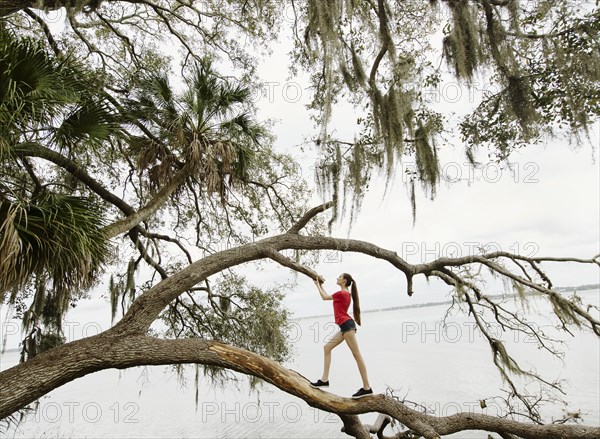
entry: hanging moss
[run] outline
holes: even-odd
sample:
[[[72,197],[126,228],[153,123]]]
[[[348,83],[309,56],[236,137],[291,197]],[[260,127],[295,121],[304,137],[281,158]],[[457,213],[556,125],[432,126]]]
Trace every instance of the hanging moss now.
[[[482,58],[482,50],[479,37],[478,18],[471,3],[465,0],[456,0],[448,3],[452,16],[452,26],[450,31],[443,41],[443,53],[449,66],[452,67],[457,77],[463,79],[470,80],[479,65]]]
[[[228,298],[230,297],[222,296],[220,297],[219,298],[219,306],[222,312],[226,313],[229,312],[231,305],[231,300]]]
[[[382,116],[381,113],[382,113],[383,97],[379,89],[371,89],[369,95],[371,102],[372,112],[373,116],[374,132],[375,136],[380,136],[384,130],[381,125]]]
[[[473,148],[472,147],[468,147],[466,150],[465,154],[469,164],[473,167],[474,167],[478,164],[475,158],[475,152]]]
[[[528,373],[521,369],[514,359],[509,355],[502,341],[496,339],[492,339],[491,345],[493,352],[494,358],[498,360],[510,372],[516,375],[529,375]]]
[[[413,114],[411,98],[404,92],[396,87],[395,85],[391,85],[387,93],[383,97],[378,90],[374,90],[371,94],[371,99],[373,110],[375,134],[382,142],[384,150],[386,169],[386,175],[389,181],[393,175],[394,171],[394,166],[398,159],[404,152],[404,141],[407,129],[410,136],[412,129],[412,124]]]
[[[510,26],[511,30],[516,31],[520,31],[520,1],[518,0],[509,0],[506,6],[509,14],[510,20]]]
[[[331,197],[333,203],[332,216],[328,224],[330,230],[339,217],[340,209],[338,202],[340,199],[340,189],[342,170],[342,156],[338,143],[331,145],[332,149],[326,159],[317,164],[315,171],[315,178],[320,194],[323,198],[327,198]]]
[[[27,332],[32,330],[39,325],[44,312],[48,292],[46,288],[46,277],[42,274],[34,276],[34,280],[33,301],[27,311],[23,315],[23,331]]]
[[[409,192],[410,190],[410,199],[412,216],[413,226],[416,222],[416,201],[415,186],[415,182],[414,178],[411,178],[410,183]]]
[[[46,297],[41,315],[41,322],[47,330],[60,332],[62,329],[62,321],[69,307],[69,298],[67,295],[54,293],[49,293]]]
[[[333,157],[340,157],[337,145],[331,145],[337,151],[326,152],[327,161],[320,164],[317,170],[317,182],[323,194],[326,184],[330,184],[329,191],[334,202],[333,217],[334,221],[339,218],[340,206],[343,212],[347,201],[352,200],[351,218],[360,205],[371,170],[383,167],[388,183],[393,179],[397,164],[405,152],[405,138],[414,136],[414,124],[413,95],[403,90],[403,81],[414,81],[415,60],[411,53],[402,54],[401,59],[397,60],[394,37],[399,21],[395,9],[386,1],[368,4],[354,0],[337,0],[325,2],[314,0],[308,0],[307,5],[307,24],[305,36],[310,42],[309,65],[317,60],[318,68],[314,76],[319,91],[315,99],[320,113],[318,121],[321,127],[319,142],[321,150],[328,148],[327,126],[338,87],[342,85],[353,94],[353,100],[362,90],[370,100],[370,122],[368,134],[343,153],[344,161]],[[363,55],[368,52],[370,74],[363,64]],[[361,37],[365,31],[377,37],[370,41]],[[365,153],[365,148],[372,148],[378,152]],[[378,57],[375,65],[374,60],[373,55]]]
[[[576,128],[589,126],[594,105],[600,98],[589,82],[600,76],[598,51],[596,10],[578,19],[571,19],[569,6],[543,0],[534,4],[511,0],[501,2],[462,0],[429,1],[433,7],[444,7],[450,16],[444,28],[443,53],[445,60],[455,76],[468,82],[485,69],[484,83],[499,87],[497,93],[485,88],[480,106],[461,123],[461,132],[467,142],[467,158],[474,164],[474,146],[484,144],[493,147],[492,160],[507,159],[511,152],[538,139],[543,128],[566,119]],[[429,73],[437,67],[422,61],[411,49],[413,28],[402,26],[415,5],[389,1],[359,2],[355,0],[336,0],[328,2],[309,0],[307,4],[308,18],[307,35],[316,51],[311,53],[305,65],[313,69],[313,83],[317,90],[314,107],[320,109],[321,145],[325,145],[328,138],[327,123],[331,116],[331,108],[341,90],[350,90],[350,102],[362,104],[368,116],[360,119],[370,120],[356,142],[356,147],[378,149],[379,154],[366,154],[361,158],[344,153],[344,161],[333,174],[338,175],[345,186],[343,194],[332,187],[335,196],[342,204],[359,182],[358,164],[368,162],[372,169],[383,170],[389,182],[397,170],[397,164],[405,154],[416,160],[418,169],[414,176],[433,195],[440,178],[434,141],[446,122],[433,126],[427,125],[427,117],[422,117],[420,126],[414,112],[423,112],[427,106],[421,89],[413,94],[405,90],[412,84],[423,79],[426,87],[437,84]],[[531,39],[515,34],[531,34]],[[357,200],[365,191],[357,190]],[[543,32],[549,32],[551,37],[543,37]],[[553,62],[544,63],[546,57]]]
[[[131,303],[135,298],[135,276],[136,264],[134,259],[130,259],[127,269],[126,276],[126,281],[124,290],[123,295],[128,295]]]
[[[357,84],[363,86],[365,85],[367,80],[367,76],[363,68],[363,64],[355,50],[352,44],[351,51],[352,63],[354,74],[355,79]]]
[[[40,353],[61,345],[65,343],[67,339],[63,335],[59,334],[49,333],[41,333],[38,340],[37,345],[37,352],[35,353]]]
[[[323,101],[321,121],[321,138],[323,139],[326,137],[327,127],[331,117],[332,106],[333,102],[333,85],[334,81],[333,66],[332,67],[333,61],[331,53],[331,49],[327,48],[323,48],[324,69],[323,80],[325,85],[323,95]]]
[[[351,92],[355,92],[358,87],[357,81],[349,69],[343,57],[340,57],[339,66],[340,72],[345,83],[348,88]]]
[[[117,309],[119,296],[120,296],[119,291],[114,280],[114,276],[111,274],[109,282],[109,296],[111,308],[111,323],[114,322],[114,317],[115,319]]]
[[[538,119],[538,115],[532,103],[531,96],[531,88],[528,80],[522,77],[510,75],[507,79],[508,83],[506,90],[507,97],[509,102],[509,106],[512,110],[520,124],[523,132],[527,134],[531,132],[532,126]]]
[[[345,185],[344,190],[344,199],[348,199],[348,193],[352,194],[351,198],[352,202],[352,208],[350,211],[350,227],[354,221],[354,214],[360,210],[365,191],[368,187],[368,178],[369,172],[367,172],[368,163],[367,162],[363,145],[357,143],[352,148],[352,153],[348,162],[348,170],[350,178],[344,181]]]
[[[575,312],[571,303],[556,293],[555,293],[548,296],[551,304],[553,308],[554,313],[565,326],[573,325],[577,327],[581,327],[581,322],[578,316]]]
[[[386,172],[389,177],[392,173],[397,151],[402,151],[403,143],[403,129],[402,125],[403,115],[402,103],[394,86],[392,85],[387,93],[381,103],[382,107],[379,112],[382,117],[382,135],[384,139],[384,143],[387,166]]]
[[[34,300],[31,307],[31,313],[37,317],[42,316],[45,307],[47,295],[48,294],[46,286],[46,277],[43,273],[35,276],[35,281]],[[26,329],[31,329],[29,325],[25,325]]]
[[[415,133],[415,143],[416,163],[419,174],[419,178],[425,189],[430,191],[433,198],[434,193],[440,177],[439,170],[439,164],[435,147],[431,144],[430,140],[431,134],[426,125],[422,125],[420,124]]]
[[[452,34],[447,36],[443,38],[443,54],[448,66],[452,68],[458,77],[469,77],[469,73],[461,71],[460,55],[459,50],[457,46],[457,42],[454,36]]]
[[[342,6],[340,1],[336,0],[326,1],[327,2],[313,0],[306,3],[309,13],[309,30],[311,33],[318,34],[322,41],[335,44],[337,37],[336,33],[338,26],[338,18],[340,14]]]
[[[331,232],[333,225],[338,218],[340,210],[339,201],[339,191],[341,176],[342,162],[342,158],[340,149],[338,144],[336,144],[335,153],[335,157],[334,162],[330,165],[331,176],[331,180],[333,189],[332,200],[334,204],[333,213],[331,218],[328,224],[329,231]]]

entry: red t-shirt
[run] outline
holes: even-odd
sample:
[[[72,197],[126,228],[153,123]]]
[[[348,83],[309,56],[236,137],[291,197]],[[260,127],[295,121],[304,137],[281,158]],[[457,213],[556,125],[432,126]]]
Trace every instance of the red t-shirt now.
[[[351,301],[351,294],[347,291],[340,290],[332,295],[333,299],[333,304],[335,323],[340,325],[347,321],[351,319],[347,312]]]

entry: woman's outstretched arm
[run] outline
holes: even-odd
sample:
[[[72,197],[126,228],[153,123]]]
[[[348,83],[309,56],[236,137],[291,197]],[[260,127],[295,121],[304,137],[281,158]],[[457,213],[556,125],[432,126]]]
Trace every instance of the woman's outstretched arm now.
[[[323,301],[324,300],[333,300],[333,297],[325,292],[322,286],[323,282],[324,282],[323,278],[320,277],[316,279],[315,278],[314,282],[317,287],[317,289]]]

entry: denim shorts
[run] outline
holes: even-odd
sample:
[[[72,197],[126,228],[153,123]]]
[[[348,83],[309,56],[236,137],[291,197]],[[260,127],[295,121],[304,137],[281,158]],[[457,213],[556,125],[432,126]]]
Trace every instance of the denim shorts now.
[[[355,323],[353,319],[350,319],[339,325],[340,329],[341,332],[344,333],[351,330],[357,331],[357,328]]]

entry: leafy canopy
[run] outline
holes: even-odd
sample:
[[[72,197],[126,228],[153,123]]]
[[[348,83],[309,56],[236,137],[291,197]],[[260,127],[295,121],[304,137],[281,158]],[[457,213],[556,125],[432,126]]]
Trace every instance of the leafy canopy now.
[[[289,157],[273,152],[266,127],[255,120],[250,89],[241,82],[223,78],[206,57],[189,66],[181,89],[174,88],[169,73],[161,66],[130,74],[126,93],[112,90],[104,72],[86,66],[82,60],[55,54],[34,40],[3,29],[0,56],[3,89],[1,103],[3,176],[0,185],[0,284],[3,302],[8,302],[23,319],[26,336],[23,360],[64,341],[61,322],[69,308],[96,283],[107,280],[113,318],[125,313],[130,303],[143,291],[176,270],[196,258],[218,251],[223,242],[240,245],[274,228],[289,227],[304,210],[306,187],[298,178],[296,165]],[[273,292],[263,292],[235,276],[238,290],[226,279],[214,292],[208,282],[189,291],[187,300],[176,300],[165,312],[168,334],[184,337],[211,335],[223,339],[239,334],[230,341],[262,352],[274,358],[285,359],[288,349],[283,337],[288,315],[279,307],[281,297]],[[144,222],[127,232],[132,246],[109,245],[111,225],[123,216],[136,216],[136,207],[145,204],[152,207]],[[237,322],[255,319],[256,334],[241,331]],[[186,325],[204,329],[201,333],[191,331],[171,316],[187,314]],[[103,277],[105,270],[114,272],[109,280]]]

